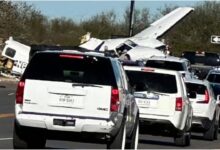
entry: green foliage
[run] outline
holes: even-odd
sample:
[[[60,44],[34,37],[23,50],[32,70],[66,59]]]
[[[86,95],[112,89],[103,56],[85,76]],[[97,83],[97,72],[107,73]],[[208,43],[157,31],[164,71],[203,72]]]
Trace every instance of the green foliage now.
[[[220,2],[212,1],[206,1],[202,3],[198,3],[196,7],[194,12],[174,28],[168,34],[164,36],[169,42],[171,45],[173,53],[180,55],[182,51],[196,51],[200,51],[204,50],[205,51],[209,51],[218,52],[220,47],[219,45],[211,44],[210,39],[211,39],[211,35],[220,35],[219,24],[220,26],[220,15],[219,17],[220,11]]]

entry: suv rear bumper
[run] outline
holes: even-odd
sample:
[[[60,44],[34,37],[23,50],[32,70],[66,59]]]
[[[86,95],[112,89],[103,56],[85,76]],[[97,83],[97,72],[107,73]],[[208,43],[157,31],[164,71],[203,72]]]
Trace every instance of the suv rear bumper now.
[[[22,114],[16,114],[16,120],[20,126],[28,127],[39,128],[49,130],[60,131],[79,132],[87,132],[102,133],[111,134],[112,131],[116,129],[116,131],[118,126],[110,120],[108,119],[91,119],[83,118],[63,117],[65,116],[62,117],[54,115],[46,115],[30,114],[26,114],[28,113]],[[74,125],[54,125],[54,119],[58,119],[66,121],[69,120],[75,122]]]
[[[193,116],[192,125],[193,129],[209,129],[211,125],[212,121],[211,120],[210,121],[208,117],[201,117]]]
[[[171,136],[175,136],[182,132],[182,130],[177,129],[170,121],[166,120],[146,119],[148,120],[143,119],[145,120],[142,119],[140,122],[140,131],[141,133],[145,133],[155,135]]]
[[[183,115],[177,114],[171,116],[167,115],[152,115],[144,114],[140,114],[140,120],[151,124],[158,124],[167,125],[169,129],[174,128],[172,129],[179,130],[183,130],[185,126],[185,119],[181,116]]]

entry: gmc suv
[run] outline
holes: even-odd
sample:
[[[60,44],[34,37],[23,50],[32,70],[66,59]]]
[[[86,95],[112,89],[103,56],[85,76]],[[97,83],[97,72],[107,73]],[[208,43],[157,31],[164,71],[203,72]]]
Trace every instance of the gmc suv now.
[[[16,95],[15,112],[15,118],[13,138],[13,144],[14,148],[44,148],[47,139],[58,139],[78,141],[91,142],[103,141],[107,143],[107,148],[115,148],[119,149],[130,148],[137,148],[138,144],[139,128],[139,112],[134,97],[131,95],[124,70],[120,63],[117,59],[103,56],[104,55],[92,52],[81,52],[76,50],[66,51],[65,50],[51,51],[46,51],[36,52],[33,56],[18,84]]]

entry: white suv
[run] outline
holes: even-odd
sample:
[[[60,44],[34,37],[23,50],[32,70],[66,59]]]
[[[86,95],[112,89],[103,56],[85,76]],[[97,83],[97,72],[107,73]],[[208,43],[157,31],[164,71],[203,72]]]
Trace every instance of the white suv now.
[[[147,60],[145,65],[146,67],[150,67],[164,69],[179,71],[185,78],[194,78],[193,72],[192,74],[191,71],[190,63],[187,59],[183,58],[176,57],[172,56],[154,56],[148,59]]]
[[[217,139],[218,137],[219,116],[219,107],[218,105],[211,87],[208,81],[198,80],[193,79],[195,80],[185,80],[188,91],[195,92],[196,94],[196,98],[190,98],[193,108],[193,128],[195,128],[195,131],[203,132],[204,134],[204,139],[211,140]]]
[[[177,71],[166,70],[146,67],[134,66],[124,66],[129,79],[130,85],[134,88],[136,101],[139,107],[140,114],[141,130],[143,129],[145,133],[164,135],[173,136],[175,144],[181,146],[185,146],[190,145],[191,128],[192,116],[192,108],[188,97],[187,96],[186,88],[181,74]]]
[[[101,56],[101,55],[88,52],[52,51],[47,51],[43,52],[38,52],[34,55],[24,73],[18,85],[16,96],[15,113],[15,120],[13,140],[14,148],[45,148],[46,139],[60,139],[78,141],[86,141],[97,142],[103,139],[107,144],[107,148],[115,148],[119,149],[129,148],[137,148],[138,143],[139,123],[139,117],[138,108],[134,98],[129,91],[125,73],[119,61],[113,58]]]

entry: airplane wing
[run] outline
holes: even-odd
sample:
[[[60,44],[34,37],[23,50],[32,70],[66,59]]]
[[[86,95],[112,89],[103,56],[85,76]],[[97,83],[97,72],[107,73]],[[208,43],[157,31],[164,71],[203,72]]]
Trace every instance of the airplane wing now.
[[[181,20],[187,15],[194,10],[194,8],[188,7],[180,7],[176,9],[151,24],[150,27],[146,28],[146,29],[132,37],[137,40],[134,40],[138,42],[138,38],[139,39],[153,38],[156,39],[161,36],[177,23]]]
[[[102,40],[95,38],[90,38],[88,41],[80,45],[80,47],[90,50],[94,50],[98,47],[103,43],[103,40]]]

